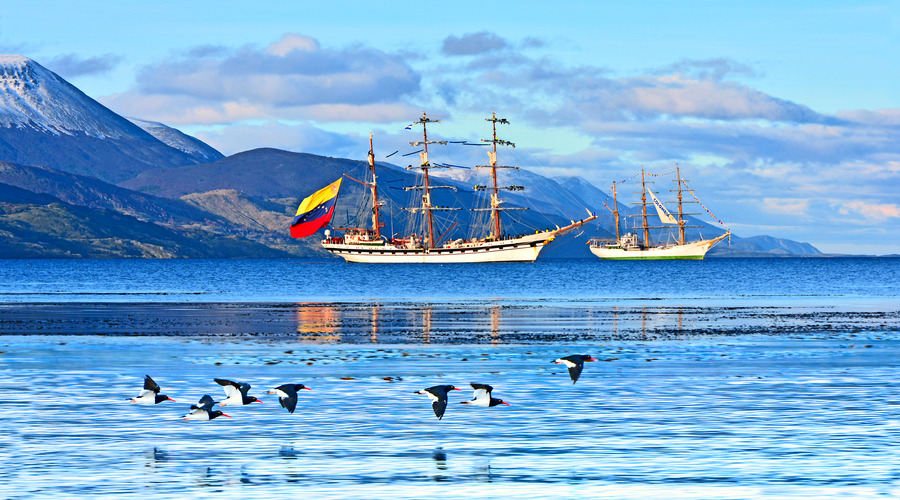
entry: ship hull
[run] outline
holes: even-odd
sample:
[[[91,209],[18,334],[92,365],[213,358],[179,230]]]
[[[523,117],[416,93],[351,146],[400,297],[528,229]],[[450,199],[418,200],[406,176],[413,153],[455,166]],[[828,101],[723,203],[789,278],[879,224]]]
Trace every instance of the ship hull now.
[[[605,260],[702,260],[710,248],[730,234],[728,233],[710,240],[703,240],[687,244],[664,247],[644,248],[631,248],[592,246],[589,250],[599,258]]]
[[[330,252],[345,259],[347,262],[364,263],[478,263],[495,262],[535,262],[545,244],[544,240],[539,242],[513,243],[486,246],[456,248],[412,249],[401,248],[388,245],[380,247],[357,245],[331,244],[323,244],[324,248]]]
[[[556,238],[565,234],[595,219],[595,215],[559,229],[498,241],[475,243],[465,243],[454,246],[427,249],[423,248],[407,248],[383,242],[379,244],[348,244],[326,240],[322,242],[323,249],[343,258],[348,262],[365,263],[433,263],[437,264],[452,263],[526,262],[534,262],[538,257],[542,249]]]

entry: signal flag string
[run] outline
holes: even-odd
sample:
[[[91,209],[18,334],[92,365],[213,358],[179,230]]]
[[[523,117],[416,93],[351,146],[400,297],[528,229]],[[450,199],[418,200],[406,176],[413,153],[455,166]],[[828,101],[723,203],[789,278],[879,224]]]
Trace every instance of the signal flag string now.
[[[686,181],[682,181],[685,187],[685,188],[708,214],[721,225],[723,225],[726,229],[730,231],[730,227],[715,216],[696,196],[693,191],[688,186]]]

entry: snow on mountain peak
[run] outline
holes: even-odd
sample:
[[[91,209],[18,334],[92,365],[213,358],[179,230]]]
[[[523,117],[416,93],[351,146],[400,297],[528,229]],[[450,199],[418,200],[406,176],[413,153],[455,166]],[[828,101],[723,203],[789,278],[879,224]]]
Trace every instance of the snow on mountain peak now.
[[[22,67],[33,61],[25,56],[10,54],[0,54],[0,67],[14,66],[18,66]]]
[[[77,132],[100,139],[132,136],[135,132],[142,134],[136,127],[86,95],[53,72],[30,59],[20,55],[0,55],[0,128],[29,128],[56,135],[72,135]]]
[[[125,117],[130,121],[159,140],[171,147],[193,156],[204,162],[214,161],[225,157],[221,153],[205,143],[178,130],[162,123],[134,118],[132,117]]]

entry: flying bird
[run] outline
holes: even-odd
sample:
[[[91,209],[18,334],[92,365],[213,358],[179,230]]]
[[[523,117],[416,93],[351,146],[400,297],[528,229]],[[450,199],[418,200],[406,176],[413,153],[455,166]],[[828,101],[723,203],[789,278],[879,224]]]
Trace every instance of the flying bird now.
[[[218,410],[212,410],[212,408],[216,403],[210,395],[205,395],[199,400],[199,404],[191,406],[191,412],[183,416],[182,419],[186,421],[191,420],[210,421],[220,416],[231,417]]]
[[[168,400],[174,402],[176,401],[165,395],[158,394],[161,390],[160,386],[148,375],[145,375],[143,389],[138,396],[130,399],[130,403],[145,404],[156,404]]]
[[[304,389],[312,391],[311,389],[302,384],[285,384],[268,391],[267,394],[275,394],[279,396],[279,401],[282,407],[286,409],[291,413],[295,411],[297,400],[297,391]]]
[[[569,355],[555,360],[554,363],[559,364],[563,364],[568,368],[569,374],[574,384],[578,379],[583,369],[584,362],[593,362],[598,360],[589,355]]]
[[[439,385],[415,392],[415,394],[428,395],[433,400],[432,405],[435,414],[439,420],[441,420],[447,406],[448,392],[452,390],[460,390],[451,385]]]
[[[218,404],[222,407],[227,406],[237,406],[248,405],[254,402],[263,403],[255,397],[246,395],[251,387],[248,383],[240,383],[228,380],[215,378],[214,381],[223,387],[226,394],[227,398]]]
[[[470,383],[474,390],[473,399],[470,401],[464,401],[460,403],[464,404],[482,407],[492,407],[500,405],[505,405],[509,406],[509,404],[500,399],[494,398],[490,395],[493,389],[490,385],[474,383]]]

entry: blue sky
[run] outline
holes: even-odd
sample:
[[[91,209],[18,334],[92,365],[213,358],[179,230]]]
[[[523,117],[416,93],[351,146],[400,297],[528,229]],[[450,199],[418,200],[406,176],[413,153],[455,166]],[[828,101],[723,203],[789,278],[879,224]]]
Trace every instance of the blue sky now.
[[[764,234],[813,243],[826,253],[900,253],[900,28],[900,2],[746,2],[505,2],[171,2],[39,1],[3,3],[0,12],[0,52],[26,55],[58,73],[119,114],[163,122],[198,136],[226,154],[264,146],[344,157],[363,157],[365,137],[373,130],[386,151],[409,140],[402,128],[424,110],[446,122],[437,133],[469,139],[484,135],[483,117],[493,109],[513,122],[506,135],[518,142],[526,165],[545,175],[581,175],[602,189],[644,167],[652,171],[668,171],[678,161],[704,201],[741,236]]]

